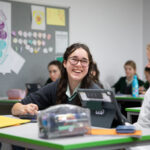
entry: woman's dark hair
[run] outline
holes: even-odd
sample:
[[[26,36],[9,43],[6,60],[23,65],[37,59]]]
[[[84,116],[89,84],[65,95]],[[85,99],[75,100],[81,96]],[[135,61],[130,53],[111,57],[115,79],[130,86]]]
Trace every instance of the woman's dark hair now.
[[[94,62],[92,66],[91,73],[91,75],[94,81],[99,81],[99,76],[100,72],[99,71],[96,63]],[[94,76],[92,73],[94,70],[96,74]]]
[[[49,68],[49,66],[54,65],[58,67],[61,72],[62,68],[62,63],[60,61],[54,60],[55,61],[51,61],[48,65],[47,67]]]
[[[91,75],[91,71],[93,63],[93,59],[89,49],[85,44],[78,43],[74,43],[76,44],[73,44],[67,48],[63,56],[63,62],[68,60],[68,57],[76,50],[80,48],[84,49],[87,52],[89,61],[89,69],[87,74],[83,79],[81,84],[81,88],[86,88],[90,87],[92,80]],[[65,69],[63,65],[62,68],[62,75],[58,84],[57,93],[57,98],[56,103],[59,104],[65,103],[67,102],[67,98],[65,93],[66,93],[68,81],[68,77],[66,69]],[[80,105],[80,102],[78,102],[78,105]]]
[[[93,62],[92,68],[91,71],[91,75],[94,82],[100,86],[98,87],[104,88],[102,84],[100,82],[99,77],[100,73],[97,66],[96,62]],[[93,75],[93,70],[95,73],[95,75]]]

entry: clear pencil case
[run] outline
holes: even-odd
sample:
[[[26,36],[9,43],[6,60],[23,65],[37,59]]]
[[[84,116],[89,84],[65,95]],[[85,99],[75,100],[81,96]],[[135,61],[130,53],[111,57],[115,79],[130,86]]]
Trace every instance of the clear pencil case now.
[[[78,106],[67,104],[61,104],[59,105],[53,106],[45,110],[41,111],[38,115],[39,136],[41,138],[53,138],[65,136],[84,135],[90,128],[91,123],[90,120],[90,113],[89,109],[86,109]]]

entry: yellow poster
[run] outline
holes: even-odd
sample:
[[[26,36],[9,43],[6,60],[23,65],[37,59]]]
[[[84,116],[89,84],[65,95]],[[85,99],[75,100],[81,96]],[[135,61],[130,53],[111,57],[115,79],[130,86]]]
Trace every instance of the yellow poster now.
[[[47,8],[46,13],[47,11],[47,23],[48,25],[52,25],[65,26],[65,13],[64,9],[51,8]]]

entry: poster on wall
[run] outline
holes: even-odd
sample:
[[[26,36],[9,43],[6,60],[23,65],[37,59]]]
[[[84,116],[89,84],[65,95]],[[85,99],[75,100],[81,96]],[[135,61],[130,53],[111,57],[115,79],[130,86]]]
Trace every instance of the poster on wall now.
[[[62,31],[56,31],[55,34],[55,41],[56,41],[55,45],[56,49],[56,53],[64,53],[68,45],[68,32]]]
[[[65,18],[65,13],[64,9],[52,8],[47,8],[46,13],[47,11],[47,25],[51,25],[64,26],[66,25],[65,20],[66,16]]]
[[[41,6],[33,6],[32,4],[31,8],[32,12],[32,26],[31,27],[32,29],[45,30],[45,8]]]
[[[17,74],[18,74],[23,65],[25,61],[25,60],[12,49],[11,44],[11,4],[7,2],[0,2],[0,73],[4,74],[8,73],[12,73],[10,72],[13,71]]]

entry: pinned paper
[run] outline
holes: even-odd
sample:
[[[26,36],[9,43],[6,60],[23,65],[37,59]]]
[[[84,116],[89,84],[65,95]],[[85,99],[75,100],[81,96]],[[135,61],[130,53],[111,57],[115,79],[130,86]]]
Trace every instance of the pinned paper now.
[[[37,45],[37,41],[36,40],[32,40],[34,41],[32,42],[35,47]]]
[[[28,44],[31,45],[32,45],[32,40],[28,40]]]
[[[27,33],[27,34],[29,38],[32,37],[32,33],[30,32]]]
[[[47,48],[44,48],[43,51],[43,53],[47,54],[48,52]]]
[[[53,50],[52,46],[51,48],[50,46],[48,49],[49,52],[52,52]]]
[[[6,60],[3,64],[4,65],[0,65],[0,72],[1,70],[3,74],[8,73],[10,73],[12,71],[16,73],[17,74],[18,74],[25,62],[25,59],[13,50],[11,48],[9,51],[9,54]]]
[[[13,43],[17,44],[16,43],[18,42],[17,38],[13,38]]]
[[[9,55],[10,55],[11,43],[11,4],[7,2],[1,1],[0,2],[0,73],[6,74],[4,73],[10,73],[11,71],[12,70],[8,67],[9,68],[5,68],[8,66],[5,65]]]
[[[34,51],[32,47],[30,47],[29,52],[32,53],[34,52],[32,51]]]
[[[63,9],[51,8],[47,8],[46,12],[47,14],[47,23],[48,25],[52,25],[65,26],[65,10]]]
[[[37,43],[38,46],[41,46],[42,43],[41,40],[38,40]]]
[[[40,38],[42,37],[42,33],[40,31],[38,34],[39,39]]]
[[[31,6],[32,12],[32,27],[30,28],[34,29],[45,30],[45,8],[41,6]]]
[[[47,34],[47,40],[50,40],[51,38],[51,34]]]
[[[44,40],[46,37],[46,33],[43,33],[42,36]]]
[[[24,31],[23,34],[24,38],[28,37],[27,36],[27,32]]]
[[[18,42],[20,45],[23,43],[22,39],[19,39]]]
[[[28,45],[27,44],[25,48],[28,50],[30,49],[30,46]]]
[[[37,38],[37,32],[33,32],[33,37],[36,38]]]
[[[24,35],[23,34],[23,33],[20,29],[18,32],[19,37],[20,36]]]
[[[14,31],[12,31],[11,34],[14,38],[16,36],[16,32]]]
[[[68,32],[58,31],[55,32],[56,46],[56,53],[64,53],[64,52],[66,49],[68,45]]]
[[[23,41],[24,45],[27,45],[27,40],[25,38]]]
[[[35,48],[34,51],[35,55],[36,54],[39,52],[40,48]]]
[[[45,46],[46,45],[45,41],[42,41],[42,46]]]

